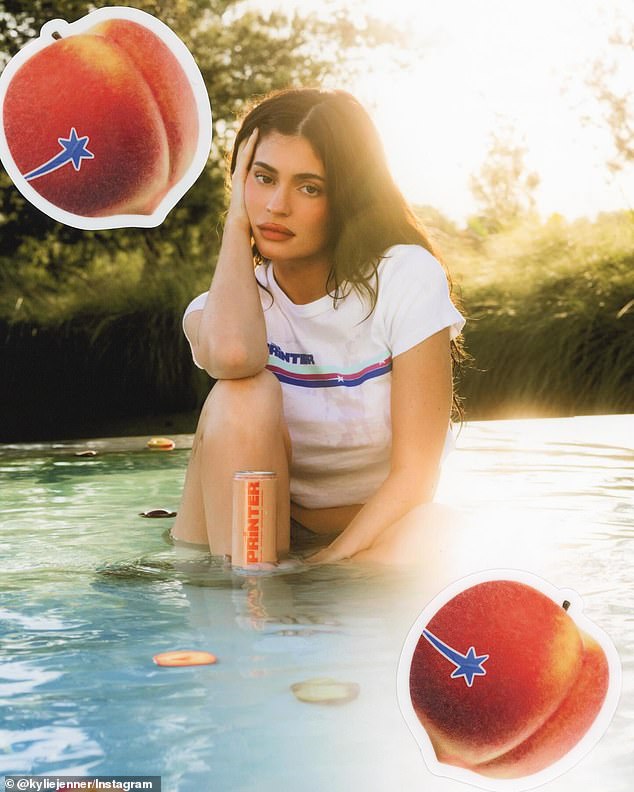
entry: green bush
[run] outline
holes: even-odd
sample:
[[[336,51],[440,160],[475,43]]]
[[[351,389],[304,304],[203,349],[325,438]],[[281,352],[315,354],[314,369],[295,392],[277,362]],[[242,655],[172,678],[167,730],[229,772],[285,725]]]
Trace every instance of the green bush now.
[[[516,415],[553,415],[606,412],[627,412],[633,410],[634,312],[634,217],[628,212],[601,215],[595,222],[584,220],[568,223],[556,216],[545,224],[527,223],[509,232],[488,237],[475,253],[468,239],[454,240],[450,264],[461,291],[469,320],[465,334],[468,349],[475,364],[462,380],[467,412],[471,417],[506,417]]]

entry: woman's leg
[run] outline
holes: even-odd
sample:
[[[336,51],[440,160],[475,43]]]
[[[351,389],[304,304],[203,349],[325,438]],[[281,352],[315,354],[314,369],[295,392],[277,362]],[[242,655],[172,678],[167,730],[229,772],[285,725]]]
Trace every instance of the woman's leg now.
[[[290,543],[289,482],[290,441],[283,417],[281,388],[275,376],[265,370],[253,377],[234,380],[221,380],[215,384],[202,409],[194,440],[179,511],[172,530],[173,538],[183,541],[208,544],[213,555],[231,554],[232,482],[234,472],[240,470],[269,470],[278,474],[277,545],[280,558],[288,553]]]

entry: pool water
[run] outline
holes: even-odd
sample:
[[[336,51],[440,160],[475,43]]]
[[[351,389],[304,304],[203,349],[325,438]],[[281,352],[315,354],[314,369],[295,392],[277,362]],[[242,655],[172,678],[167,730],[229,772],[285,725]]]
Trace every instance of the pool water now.
[[[167,536],[172,519],[144,519],[138,513],[153,508],[177,509],[191,438],[181,435],[173,452],[149,452],[142,437],[48,444],[0,446],[1,559],[0,606],[0,774],[160,775],[167,792],[301,789],[305,792],[459,790],[465,785],[430,774],[399,710],[396,698],[396,669],[407,632],[426,603],[446,584],[468,572],[500,566],[523,568],[582,595],[585,614],[612,637],[623,664],[623,691],[615,717],[600,743],[572,770],[541,788],[561,792],[586,788],[612,792],[629,792],[634,774],[634,635],[632,614],[634,509],[631,486],[634,415],[475,423],[465,426],[445,469],[438,496],[466,526],[446,568],[394,568],[346,563],[258,576],[235,575],[197,548],[173,546]],[[335,707],[305,703],[293,696],[292,685],[323,676],[360,686],[355,700]],[[151,661],[154,653],[183,648],[209,650],[219,658],[215,665],[186,668],[159,668]],[[77,457],[74,452],[89,447],[100,452],[95,457]]]

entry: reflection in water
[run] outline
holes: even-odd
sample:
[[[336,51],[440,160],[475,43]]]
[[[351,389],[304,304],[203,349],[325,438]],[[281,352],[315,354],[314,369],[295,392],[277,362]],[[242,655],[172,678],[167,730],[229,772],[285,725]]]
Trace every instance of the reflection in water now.
[[[607,736],[576,769],[548,785],[548,791],[570,792],[586,786],[611,792],[630,792],[633,695],[631,603],[632,536],[631,455],[623,440],[634,435],[632,417],[484,423],[465,427],[458,441],[459,451],[449,458],[439,491],[443,520],[422,523],[419,562],[404,569],[368,563],[296,568],[266,575],[238,575],[200,549],[170,545],[164,535],[172,522],[141,519],[139,512],[155,507],[177,510],[187,457],[183,450],[159,456],[141,450],[137,439],[90,442],[100,452],[97,458],[75,458],[76,445],[0,448],[0,501],[3,505],[0,628],[3,664],[0,668],[0,772],[162,774],[167,789],[182,792],[213,788],[229,790],[295,788],[315,792],[363,789],[367,792],[435,790],[450,792],[457,786],[429,775],[397,707],[395,691],[396,668],[404,639],[423,606],[449,581],[479,569],[504,566],[527,569],[583,596],[585,613],[614,638],[625,668],[623,700]],[[311,680],[324,678],[355,686],[358,696],[337,707],[298,701],[293,692]],[[215,666],[166,669],[152,664],[153,654],[176,649],[201,649],[217,655]]]

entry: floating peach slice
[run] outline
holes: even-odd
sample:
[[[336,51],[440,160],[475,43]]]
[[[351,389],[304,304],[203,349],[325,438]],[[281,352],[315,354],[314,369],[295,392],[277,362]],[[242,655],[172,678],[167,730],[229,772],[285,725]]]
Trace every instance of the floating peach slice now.
[[[355,683],[337,681],[331,678],[315,678],[292,684],[291,689],[297,700],[307,703],[326,705],[339,705],[351,702],[359,696],[359,685]]]
[[[172,439],[168,438],[160,437],[153,437],[148,440],[146,445],[150,450],[159,451],[167,451],[175,449],[175,443]]]

